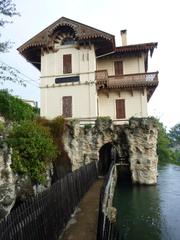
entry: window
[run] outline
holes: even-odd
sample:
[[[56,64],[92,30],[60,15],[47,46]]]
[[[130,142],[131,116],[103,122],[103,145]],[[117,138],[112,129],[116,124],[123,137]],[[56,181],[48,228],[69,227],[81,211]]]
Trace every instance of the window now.
[[[63,55],[63,72],[64,74],[68,73],[72,73],[72,63],[71,54],[66,54],[68,55]]]
[[[62,99],[62,104],[63,116],[66,117],[72,117],[72,96],[64,96]]]
[[[74,39],[70,37],[66,37],[64,40],[63,38],[62,45],[70,45],[75,43],[75,40]]]
[[[117,100],[116,101],[116,118],[119,119],[124,119],[126,117],[125,114],[125,100],[123,99],[119,99]]]
[[[114,63],[115,75],[122,75],[123,73],[123,61],[115,61]]]

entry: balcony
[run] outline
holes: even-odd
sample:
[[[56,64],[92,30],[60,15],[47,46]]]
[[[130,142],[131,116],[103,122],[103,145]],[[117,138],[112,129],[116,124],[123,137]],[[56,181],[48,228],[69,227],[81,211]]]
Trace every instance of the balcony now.
[[[97,90],[99,91],[103,89],[142,89],[146,88],[148,92],[148,100],[149,100],[158,84],[158,72],[142,73],[132,74],[128,74],[116,76],[108,76],[107,70],[98,70],[100,71],[96,71],[96,80]]]

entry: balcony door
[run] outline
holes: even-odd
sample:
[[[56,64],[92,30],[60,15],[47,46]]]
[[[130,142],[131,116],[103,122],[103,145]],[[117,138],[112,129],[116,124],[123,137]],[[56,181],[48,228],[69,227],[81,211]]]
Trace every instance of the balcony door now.
[[[115,61],[114,64],[115,75],[122,75],[123,73],[123,61]]]

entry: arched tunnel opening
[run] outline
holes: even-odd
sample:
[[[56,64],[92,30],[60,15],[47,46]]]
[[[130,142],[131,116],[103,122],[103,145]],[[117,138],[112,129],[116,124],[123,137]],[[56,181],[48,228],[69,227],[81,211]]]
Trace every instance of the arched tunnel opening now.
[[[99,154],[98,171],[100,176],[105,176],[108,172],[110,166],[112,162],[113,161],[114,161],[113,151],[113,147],[112,143],[108,143],[104,145],[100,148],[99,153]]]
[[[98,170],[100,176],[105,176],[108,172],[112,162],[114,162],[114,164],[117,164],[118,176],[118,180],[132,181],[131,180],[131,175],[129,157],[129,148],[127,138],[125,133],[123,132],[122,132],[119,137],[118,141],[110,143],[107,143],[102,146],[99,151],[99,155]]]

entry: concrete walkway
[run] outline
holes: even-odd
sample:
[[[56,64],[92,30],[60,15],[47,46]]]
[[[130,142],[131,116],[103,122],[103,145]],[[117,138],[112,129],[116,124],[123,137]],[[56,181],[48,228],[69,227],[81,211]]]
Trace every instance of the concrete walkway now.
[[[63,240],[96,240],[96,236],[98,217],[99,197],[100,193],[100,189],[104,180],[100,179],[95,182],[87,193],[81,201],[79,205],[79,207],[76,214],[75,214],[74,218],[71,219],[64,233],[61,238],[58,239]]]

